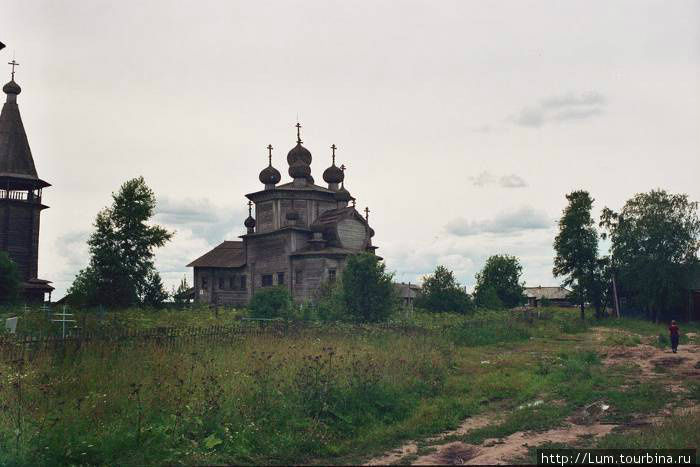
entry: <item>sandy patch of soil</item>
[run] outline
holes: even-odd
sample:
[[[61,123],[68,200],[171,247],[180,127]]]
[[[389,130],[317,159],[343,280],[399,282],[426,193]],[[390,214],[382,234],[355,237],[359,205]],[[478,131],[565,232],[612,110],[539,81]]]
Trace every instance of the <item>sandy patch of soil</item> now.
[[[510,460],[525,456],[530,448],[546,443],[574,444],[579,437],[602,437],[615,430],[637,429],[666,420],[673,414],[700,412],[698,404],[685,407],[666,407],[660,413],[650,417],[640,417],[622,426],[597,421],[604,414],[585,408],[568,418],[563,426],[543,432],[517,432],[501,439],[487,439],[480,445],[473,445],[458,441],[440,444],[441,440],[451,435],[465,435],[471,430],[500,422],[491,415],[469,418],[457,429],[428,439],[434,452],[416,458],[412,463],[418,465],[508,464]],[[603,364],[607,365],[636,364],[640,370],[634,375],[641,380],[654,380],[666,385],[672,392],[685,392],[683,383],[689,379],[700,380],[700,345],[695,344],[681,345],[677,354],[649,345],[643,344],[632,347],[618,346],[606,348]],[[401,462],[407,456],[416,455],[419,445],[415,442],[409,442],[400,448],[370,461],[367,465],[383,465]],[[596,329],[594,338],[600,342],[605,338],[605,332]]]
[[[481,415],[479,416],[467,418],[457,429],[444,432],[436,436],[427,439],[426,441],[432,443],[437,443],[449,436],[461,436],[466,434],[472,430],[484,427],[494,422],[494,416]],[[414,441],[409,441],[401,447],[383,455],[372,459],[363,465],[389,465],[398,463],[407,456],[416,454],[418,450],[418,444]]]

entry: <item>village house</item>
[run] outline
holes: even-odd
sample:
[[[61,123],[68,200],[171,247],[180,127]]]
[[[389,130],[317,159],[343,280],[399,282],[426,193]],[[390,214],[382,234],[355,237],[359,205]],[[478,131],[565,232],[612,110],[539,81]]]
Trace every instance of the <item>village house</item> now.
[[[377,247],[372,245],[373,231],[368,224],[369,208],[365,209],[363,217],[355,208],[355,199],[345,187],[345,166],[336,167],[336,145],[331,146],[332,164],[323,173],[324,187],[315,184],[311,171],[312,154],[302,144],[300,126],[297,122],[297,144],[287,153],[288,172],[293,181],[281,184],[281,174],[272,164],[272,146],[268,145],[268,166],[260,172],[259,179],[265,188],[259,191],[247,194],[249,215],[244,222],[247,231],[239,241],[225,241],[189,264],[193,269],[194,298],[198,302],[207,304],[245,306],[256,291],[265,287],[282,286],[288,289],[295,302],[313,300],[322,282],[334,282],[341,274],[349,256],[363,252],[374,252]]]
[[[3,91],[7,96],[0,115],[0,251],[4,251],[17,266],[20,278],[20,299],[30,302],[44,302],[46,294],[54,290],[50,281],[38,278],[38,261],[40,216],[42,211],[48,207],[42,203],[42,189],[51,185],[38,176],[17,103],[17,97],[21,92],[21,88],[14,80],[14,67],[19,64],[12,60],[12,80],[3,86]]]
[[[420,291],[420,286],[415,284],[400,282],[402,283],[394,283],[395,290],[396,290],[399,301],[401,307],[409,309],[413,309],[415,299]]]
[[[523,293],[527,298],[528,306],[535,307],[542,306],[544,302],[550,305],[566,307],[573,306],[570,299],[568,298],[572,291],[562,287],[545,287],[539,286],[537,287],[525,287]]]

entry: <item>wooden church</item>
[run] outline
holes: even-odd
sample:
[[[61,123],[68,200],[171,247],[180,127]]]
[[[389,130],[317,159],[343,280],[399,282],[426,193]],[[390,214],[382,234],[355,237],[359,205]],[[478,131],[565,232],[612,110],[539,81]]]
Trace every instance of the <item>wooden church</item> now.
[[[373,232],[368,223],[369,210],[365,209],[365,217],[355,210],[355,199],[344,186],[345,168],[335,164],[335,144],[332,148],[332,165],[322,173],[327,187],[316,185],[311,174],[312,154],[302,144],[300,126],[297,122],[297,144],[287,154],[288,172],[293,181],[281,184],[281,173],[272,166],[272,145],[268,146],[269,165],[260,172],[259,179],[265,189],[248,194],[249,217],[243,222],[248,232],[238,241],[225,241],[188,265],[194,269],[194,299],[201,303],[241,306],[246,305],[254,293],[261,288],[276,286],[287,287],[296,302],[313,300],[321,284],[326,281],[332,282],[340,275],[349,256],[362,252],[374,252],[377,247],[372,245]]]
[[[22,301],[37,302],[44,301],[46,293],[50,294],[53,289],[49,281],[38,278],[38,260],[40,217],[42,210],[47,208],[42,202],[42,189],[51,185],[38,177],[38,176],[17,103],[17,97],[22,90],[14,80],[14,68],[17,64],[14,60],[10,63],[13,68],[11,81],[3,86],[3,91],[7,96],[0,115],[0,250],[7,253],[12,261],[17,265],[21,281],[21,297]]]

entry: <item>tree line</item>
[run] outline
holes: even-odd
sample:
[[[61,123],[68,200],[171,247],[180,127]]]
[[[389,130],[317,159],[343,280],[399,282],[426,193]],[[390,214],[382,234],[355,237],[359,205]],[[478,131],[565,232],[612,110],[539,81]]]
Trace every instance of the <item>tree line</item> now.
[[[605,310],[623,299],[627,309],[637,310],[653,320],[678,318],[678,312],[694,282],[700,282],[698,251],[700,247],[700,222],[697,211],[698,205],[683,194],[672,194],[660,189],[637,194],[626,202],[619,213],[605,206],[597,223],[592,214],[594,200],[587,191],[577,190],[566,195],[567,204],[558,222],[558,232],[554,240],[554,277],[562,279],[562,286],[572,289],[570,299],[580,307],[582,319],[587,305],[594,308],[597,316],[601,316]],[[154,265],[154,251],[172,239],[174,233],[151,222],[156,206],[155,196],[142,177],[127,180],[112,197],[112,203],[97,214],[88,243],[90,255],[88,265],[78,273],[68,291],[69,302],[80,306],[107,305],[114,307],[159,306],[171,295],[177,302],[189,288],[185,278],[173,294],[168,294]],[[477,274],[474,291],[470,295],[457,281],[453,272],[439,265],[432,274],[425,276],[414,306],[430,311],[466,313],[479,307],[493,309],[514,307],[524,303],[522,275],[523,269],[518,258],[507,254],[491,255]],[[384,264],[371,254],[351,258],[339,284],[322,286],[317,300],[327,316],[349,313],[360,320],[383,319],[398,300],[390,290],[393,276],[386,272]],[[5,252],[0,252],[0,303],[17,300],[20,280],[16,266]],[[600,255],[599,240],[609,241],[609,254]],[[257,299],[286,303],[287,297],[274,299]]]
[[[583,318],[585,303],[593,304],[598,317],[605,305],[619,306],[620,298],[626,302],[627,308],[656,322],[682,317],[680,313],[688,299],[688,291],[700,285],[700,263],[697,256],[700,246],[700,221],[698,217],[698,203],[689,200],[687,194],[672,194],[660,189],[637,194],[626,202],[619,213],[607,207],[603,208],[597,227],[592,215],[593,199],[587,191],[579,190],[566,195],[568,203],[559,222],[559,232],[554,240],[555,257],[553,275],[564,278],[564,285],[572,287],[574,300],[579,304]],[[608,240],[610,244],[609,255],[599,255],[599,239]]]

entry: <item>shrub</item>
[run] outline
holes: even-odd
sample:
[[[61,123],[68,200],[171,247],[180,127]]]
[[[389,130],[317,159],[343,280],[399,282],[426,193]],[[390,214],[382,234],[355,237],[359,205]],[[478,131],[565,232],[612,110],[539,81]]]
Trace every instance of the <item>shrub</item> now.
[[[290,319],[292,310],[292,303],[291,296],[287,288],[283,287],[273,287],[271,288],[264,288],[257,291],[253,296],[250,302],[249,307],[251,317],[256,318],[279,318]]]
[[[498,298],[503,305],[510,308],[524,303],[523,286],[520,282],[522,271],[522,267],[517,257],[506,255],[494,255],[488,258],[482,270],[476,276],[476,283],[474,294],[477,304],[480,308],[486,300],[484,295],[493,293],[488,289],[493,289]]]
[[[442,266],[438,266],[433,274],[424,278],[422,288],[415,301],[415,306],[433,312],[450,312],[465,313],[474,309],[470,296],[460,287],[455,278],[453,272]]]
[[[12,303],[17,297],[19,289],[19,275],[16,264],[11,259],[7,253],[0,251],[0,303]]]
[[[316,295],[314,307],[315,314],[314,318],[324,322],[342,320],[344,316],[343,309],[343,288],[342,279],[334,282],[327,281],[322,283]]]
[[[477,305],[481,308],[496,310],[504,308],[503,303],[499,297],[495,288],[490,286],[482,288],[477,296]]]
[[[363,253],[349,257],[345,270],[342,275],[342,302],[345,314],[356,321],[365,322],[376,322],[386,320],[391,314],[396,303],[396,294],[392,283],[393,275],[385,272],[385,266],[376,255],[369,253]]]

